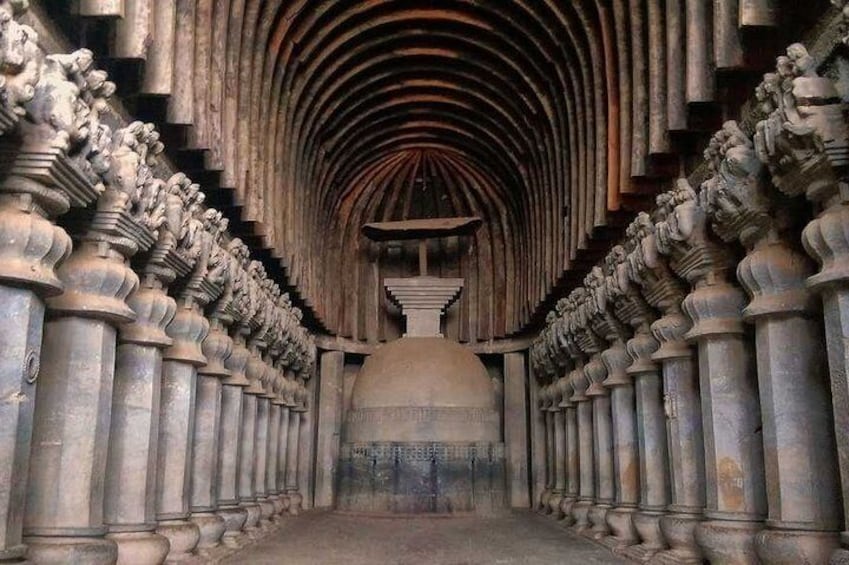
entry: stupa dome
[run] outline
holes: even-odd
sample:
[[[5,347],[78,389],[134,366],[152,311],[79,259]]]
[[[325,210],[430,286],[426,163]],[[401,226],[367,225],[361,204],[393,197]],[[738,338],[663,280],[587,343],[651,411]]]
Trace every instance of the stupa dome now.
[[[416,441],[461,442],[498,441],[498,418],[493,387],[485,367],[476,355],[459,343],[439,337],[405,337],[382,346],[366,360],[355,382],[348,419],[347,438],[348,442],[403,442]]]

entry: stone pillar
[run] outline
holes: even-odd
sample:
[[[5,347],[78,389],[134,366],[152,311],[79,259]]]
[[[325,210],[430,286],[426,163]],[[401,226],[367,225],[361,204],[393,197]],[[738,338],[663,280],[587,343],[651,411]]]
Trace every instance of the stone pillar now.
[[[47,300],[51,316],[45,325],[40,380],[36,398],[37,411],[34,426],[25,529],[30,544],[28,556],[38,563],[65,563],[73,560],[91,563],[113,563],[117,557],[117,547],[114,542],[101,538],[106,532],[103,513],[104,481],[111,412],[111,403],[117,340],[116,325],[134,320],[135,315],[125,301],[138,284],[138,277],[127,266],[125,256],[127,249],[112,244],[109,237],[89,234],[58,272],[65,287],[64,295]]]
[[[231,354],[225,362],[225,366],[230,373],[222,382],[219,442],[217,457],[218,474],[217,479],[218,507],[217,513],[224,520],[225,528],[221,542],[228,547],[235,548],[239,546],[237,539],[247,519],[247,511],[239,505],[239,468],[242,439],[241,433],[244,390],[250,384],[245,375],[245,369],[250,353],[245,345],[244,336],[247,332],[247,328],[241,327],[236,330]]]
[[[761,528],[766,508],[760,411],[756,376],[750,348],[742,327],[742,309],[745,299],[740,288],[718,282],[698,287],[684,300],[684,308],[693,321],[693,327],[686,337],[698,343],[707,486],[705,517],[709,520],[700,524],[696,531],[696,539],[708,559],[717,563],[757,563],[753,537]]]
[[[590,527],[589,512],[595,497],[595,481],[593,448],[593,399],[585,394],[589,383],[584,372],[584,366],[580,359],[576,359],[576,369],[572,371],[571,383],[574,393],[570,399],[577,407],[578,442],[579,446],[578,453],[580,478],[579,483],[579,495],[577,501],[572,508],[572,515],[574,519],[574,528],[579,532],[584,532]]]
[[[640,493],[638,511],[633,517],[634,525],[641,540],[639,544],[626,549],[625,556],[640,561],[648,561],[658,552],[667,547],[660,525],[660,520],[670,502],[669,457],[663,399],[663,384],[659,367],[651,358],[660,345],[651,334],[648,323],[644,320],[635,331],[635,336],[628,342],[627,347],[632,362],[626,371],[635,381],[635,392],[640,472]]]
[[[196,389],[192,440],[190,508],[191,512],[190,520],[198,527],[200,536],[197,545],[198,554],[209,557],[211,550],[218,546],[226,528],[224,520],[218,513],[218,461],[220,446],[220,434],[222,395],[222,380],[232,375],[224,364],[232,353],[233,342],[226,330],[219,310],[224,304],[219,303],[210,318],[210,328],[202,346],[207,363],[198,368]],[[226,302],[228,298],[221,298],[220,302]],[[226,292],[224,296],[229,297],[230,292]]]
[[[613,428],[613,460],[615,495],[614,508],[608,511],[606,520],[612,535],[602,541],[606,546],[617,549],[636,544],[639,540],[633,519],[639,501],[641,472],[638,451],[637,426],[634,384],[632,378],[625,370],[631,364],[623,341],[617,339],[611,343],[611,347],[602,352],[602,359],[607,370],[607,377],[602,384],[610,391],[611,413]]]
[[[48,77],[42,76],[45,66],[36,31],[16,21],[27,4],[6,2],[3,7],[2,35],[5,39],[0,47],[0,57],[3,61],[3,99],[0,103],[0,132],[5,146],[11,137],[14,148],[4,147],[0,186],[0,385],[0,505],[0,561],[20,559],[27,551],[23,541],[24,518],[29,478],[34,409],[43,350],[45,299],[60,294],[66,285],[54,271],[71,253],[71,239],[63,229],[53,225],[52,220],[74,207],[84,207],[98,199],[99,191],[94,181],[82,174],[67,152],[71,145],[84,145],[89,131],[85,118],[90,115],[73,77],[64,76],[61,67]],[[86,93],[97,99],[96,93],[85,88]],[[20,137],[13,137],[16,129]]]
[[[836,430],[849,430],[849,413],[845,408],[849,403],[849,334],[849,271],[845,267],[849,262],[849,241],[840,238],[849,222],[849,198],[843,197],[830,205],[804,229],[803,242],[810,255],[819,261],[820,270],[807,280],[807,285],[821,296],[823,307],[826,347],[832,394],[834,425]],[[832,563],[849,563],[849,532],[845,528],[845,524],[849,524],[849,440],[845,433],[837,433],[836,440],[842,490],[844,531],[840,535],[841,548],[835,552]]]
[[[529,394],[530,437],[531,457],[530,465],[531,479],[531,496],[528,506],[534,509],[540,509],[542,496],[545,489],[546,477],[545,428],[544,416],[541,407],[541,399],[542,389],[539,383],[539,366],[528,380]],[[506,386],[505,384],[505,412],[507,403]]]
[[[286,492],[289,503],[288,511],[292,515],[297,515],[300,513],[302,496],[299,491],[299,486],[298,482],[300,430],[301,428],[301,416],[305,409],[300,405],[299,398],[303,398],[304,394],[301,392],[296,392],[295,397],[295,405],[290,408],[289,421],[289,429],[287,446],[285,482],[286,484]],[[299,391],[301,385],[297,385],[296,391]]]
[[[703,559],[695,538],[696,527],[703,518],[705,503],[705,472],[702,421],[698,371],[692,351],[684,341],[667,335],[668,340],[659,339],[661,346],[653,359],[663,362],[664,408],[666,416],[666,431],[670,463],[671,503],[668,507],[668,513],[660,517],[660,525],[663,536],[670,549],[657,554],[655,558],[659,563],[680,564],[701,564]],[[667,314],[652,326],[653,332],[667,331],[672,328],[662,325],[669,322],[690,325],[682,319],[678,320]]]
[[[118,545],[118,564],[158,564],[165,560],[170,548],[167,538],[155,533],[156,526],[155,495],[162,369],[162,351],[173,343],[164,330],[176,312],[176,302],[164,292],[162,281],[155,274],[147,274],[140,288],[127,301],[137,315],[135,322],[120,326],[112,401],[112,414],[105,480],[104,518],[109,530],[107,537]]]
[[[846,183],[846,164],[849,153],[849,131],[846,120],[846,106],[832,79],[818,76],[815,61],[800,44],[791,45],[776,67],[782,79],[793,84],[765,100],[773,113],[758,125],[755,140],[759,156],[765,155],[774,186],[789,197],[804,195],[820,213],[803,230],[802,239],[806,252],[818,262],[821,270],[808,278],[805,284],[822,298],[828,365],[830,375],[837,457],[842,483],[843,517],[842,547],[832,556],[832,563],[849,563],[849,477],[849,410],[849,373],[847,369],[849,330],[847,319],[849,290],[849,240],[846,227],[849,223],[849,194]],[[780,564],[804,555],[816,564],[832,541],[828,531],[834,526],[831,508],[839,497],[830,491],[829,414],[821,408],[823,398],[822,387],[810,365],[816,366],[815,350],[803,350],[815,336],[795,333],[808,326],[801,311],[794,313],[782,329],[778,318],[766,317],[772,343],[764,343],[772,364],[774,354],[795,370],[785,372],[770,370],[767,390],[776,396],[764,405],[765,434],[775,434],[779,452],[772,454],[772,438],[765,436],[767,455],[767,480],[771,482],[774,473],[780,473],[781,505],[774,509],[775,499],[770,497],[769,531],[759,535],[758,552],[771,558],[781,551]],[[792,332],[793,351],[800,351],[800,358],[786,359],[791,352],[779,351],[783,331]],[[759,349],[767,334],[757,325]],[[814,470],[811,474],[800,459],[810,460]],[[793,416],[796,410],[806,411],[803,420]],[[775,411],[775,422],[766,420]],[[784,472],[792,473],[787,481]]]
[[[161,394],[156,499],[157,532],[169,539],[171,545],[168,561],[184,560],[190,556],[199,541],[199,527],[190,520],[191,468],[197,369],[207,362],[200,346],[208,333],[209,324],[196,300],[190,296],[182,298],[173,321],[167,328],[168,335],[174,340],[172,347],[165,351]]]
[[[302,371],[297,371],[301,382],[300,392],[303,396],[298,405],[302,408],[299,436],[298,477],[298,484],[302,510],[308,510],[313,508],[314,502],[313,492],[314,484],[314,454],[315,422],[313,411],[309,408],[315,405],[316,389],[316,379],[309,379],[310,375]]]
[[[260,508],[256,501],[256,494],[254,488],[254,477],[253,473],[257,414],[257,395],[263,391],[251,390],[254,384],[244,389],[240,436],[241,442],[239,456],[239,489],[238,489],[240,505],[247,513],[244,530],[249,537],[255,537],[261,513]]]
[[[541,502],[540,511],[546,514],[551,512],[549,502],[553,495],[555,483],[554,454],[554,449],[553,414],[550,409],[552,403],[553,385],[549,384],[542,388],[541,395],[544,426],[545,428],[545,452],[546,458],[545,475],[546,479],[545,486],[540,502]]]
[[[577,417],[577,408],[571,397],[573,390],[571,384],[573,376],[571,371],[560,381],[562,389],[562,400],[560,406],[564,413],[565,470],[566,480],[565,494],[560,506],[560,510],[564,525],[569,526],[573,525],[574,521],[572,514],[572,509],[578,498],[580,481],[578,424]]]
[[[804,286],[813,269],[807,258],[797,248],[798,203],[783,196],[766,182],[760,155],[770,155],[765,146],[759,155],[750,139],[735,122],[727,122],[714,137],[714,146],[726,148],[725,153],[712,154],[714,170],[725,172],[703,183],[701,197],[712,219],[713,230],[725,241],[740,240],[748,252],[737,268],[738,277],[752,298],[743,312],[745,320],[755,325],[758,384],[763,426],[768,512],[767,529],[760,532],[755,539],[756,555],[766,563],[826,563],[839,544],[838,532],[840,528],[839,485],[832,420],[831,401],[825,376],[826,369],[819,309],[812,294]],[[817,175],[804,175],[803,183],[813,182]],[[728,162],[733,154],[733,166]]]
[[[261,508],[257,500],[257,489],[255,468],[257,447],[258,407],[259,396],[265,393],[260,380],[264,373],[264,367],[258,345],[261,341],[268,327],[262,327],[249,344],[249,357],[246,369],[246,374],[250,385],[242,390],[244,395],[241,428],[241,443],[239,467],[239,497],[241,506],[248,512],[244,528],[247,535],[252,538],[258,537],[259,532],[258,527],[261,516]]]
[[[22,557],[27,550],[22,540],[24,512],[29,467],[34,405],[41,358],[45,307],[44,298],[62,293],[63,285],[53,270],[70,254],[71,240],[65,231],[51,223],[49,216],[68,210],[67,199],[59,189],[12,177],[0,183],[0,305],[0,397],[0,429],[4,430],[0,437],[0,483],[6,487],[0,491],[0,561]],[[42,199],[36,197],[40,193],[52,196]]]
[[[651,361],[662,363],[662,371],[670,486],[671,490],[668,511],[659,518],[663,539],[670,549],[656,553],[653,559],[656,563],[698,565],[703,563],[701,552],[695,540],[695,528],[702,519],[705,502],[705,470],[701,407],[699,393],[699,379],[692,349],[683,338],[691,324],[681,311],[681,303],[685,294],[685,285],[670,269],[665,258],[658,253],[654,224],[647,214],[641,213],[628,228],[625,250],[628,278],[642,288],[642,294],[648,304],[660,311],[662,316],[649,327],[660,346],[651,356]]]
[[[717,244],[708,232],[706,209],[697,202],[697,196],[686,179],[679,179],[674,190],[659,200],[660,215],[666,219],[656,225],[657,249],[670,257],[670,267],[683,279],[689,282],[692,289],[681,305],[694,324],[684,338],[698,344],[699,369],[705,454],[706,486],[706,516],[709,521],[700,524],[696,531],[696,539],[707,559],[716,563],[755,563],[757,559],[754,548],[754,535],[761,528],[766,509],[760,411],[752,349],[742,327],[742,310],[745,300],[743,292],[727,281],[727,272],[733,261],[726,247]]]
[[[531,494],[528,490],[528,408],[527,400],[528,374],[525,362],[525,353],[504,353],[504,439],[507,461],[507,483],[509,490],[510,508],[531,508]]]
[[[270,519],[274,513],[273,503],[269,500],[266,481],[266,461],[268,453],[268,435],[270,411],[270,399],[264,394],[257,397],[256,433],[253,470],[254,474],[254,485],[257,503],[260,507],[260,529],[267,530],[271,525]]]
[[[756,539],[757,554],[765,563],[825,563],[838,547],[841,518],[839,503],[839,479],[834,447],[835,443],[830,394],[828,390],[821,324],[816,317],[820,312],[811,302],[812,297],[804,287],[804,279],[812,272],[805,258],[781,241],[765,242],[743,260],[738,269],[739,278],[754,297],[744,311],[747,321],[754,322],[756,330],[758,381],[764,429],[764,443],[769,514],[766,529]]]
[[[267,490],[274,509],[272,520],[276,522],[279,521],[279,516],[283,510],[284,502],[277,485],[278,481],[277,473],[281,409],[282,401],[278,394],[278,386],[280,385],[275,384],[275,398],[271,400],[270,409],[268,440],[268,451],[266,461],[266,472]],[[283,379],[278,373],[275,378],[275,383]]]
[[[289,499],[286,493],[286,483],[287,461],[291,408],[294,407],[294,388],[292,387],[294,380],[286,377],[285,370],[281,382],[281,402],[280,429],[278,437],[277,480],[277,489],[280,494],[283,512],[287,512],[289,507]]]
[[[566,486],[565,463],[565,438],[564,413],[560,406],[562,397],[558,379],[550,387],[550,394],[551,400],[549,408],[550,418],[552,424],[553,446],[552,468],[554,479],[552,493],[549,499],[549,508],[550,516],[556,519],[560,519],[560,505],[563,499]]]
[[[610,533],[606,519],[607,512],[612,508],[615,497],[613,463],[613,441],[611,411],[611,400],[608,391],[601,385],[607,374],[599,354],[595,354],[583,368],[590,384],[585,394],[592,399],[593,409],[593,440],[596,487],[594,503],[589,512],[589,518],[592,528],[584,534],[595,539],[601,539]]]
[[[318,421],[316,481],[316,497],[315,504],[317,508],[333,508],[335,503],[335,489],[342,421],[342,401],[344,366],[344,352],[329,351],[321,354],[319,385],[320,389],[317,415]]]

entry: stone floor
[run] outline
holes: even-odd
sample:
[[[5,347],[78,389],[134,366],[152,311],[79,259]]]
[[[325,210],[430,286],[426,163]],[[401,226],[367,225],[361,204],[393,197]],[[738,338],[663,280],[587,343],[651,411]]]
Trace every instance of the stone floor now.
[[[230,564],[343,565],[546,565],[561,564],[602,565],[627,562],[612,555],[608,550],[564,530],[551,520],[531,513],[515,514],[499,518],[375,518],[314,511],[286,521],[281,527],[256,544],[222,562]]]

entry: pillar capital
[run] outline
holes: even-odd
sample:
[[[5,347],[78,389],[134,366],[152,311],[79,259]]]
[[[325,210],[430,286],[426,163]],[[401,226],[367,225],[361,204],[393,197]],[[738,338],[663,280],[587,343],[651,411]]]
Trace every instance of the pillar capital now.
[[[830,201],[846,201],[847,195],[839,180],[849,160],[849,128],[845,119],[846,107],[833,80],[818,74],[817,63],[802,44],[797,43],[788,47],[785,54],[777,58],[775,72],[766,74],[756,93],[761,104],[760,112],[767,117],[757,124],[754,140],[759,156],[767,165],[774,184],[780,191],[789,196],[805,195],[811,201],[826,203]]]

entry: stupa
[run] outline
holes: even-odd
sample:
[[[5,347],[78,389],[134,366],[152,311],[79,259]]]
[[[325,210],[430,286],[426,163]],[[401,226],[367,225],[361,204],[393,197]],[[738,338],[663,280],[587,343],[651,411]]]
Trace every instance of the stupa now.
[[[492,513],[505,507],[504,449],[499,430],[499,415],[490,378],[481,360],[466,347],[440,334],[440,319],[444,311],[460,296],[464,279],[432,277],[427,274],[426,238],[472,234],[480,224],[479,218],[452,218],[369,224],[362,229],[367,236],[377,241],[420,239],[420,276],[384,279],[389,298],[399,305],[406,320],[405,336],[378,348],[365,362],[355,381],[345,427],[341,455],[338,509],[345,511],[406,514]]]

